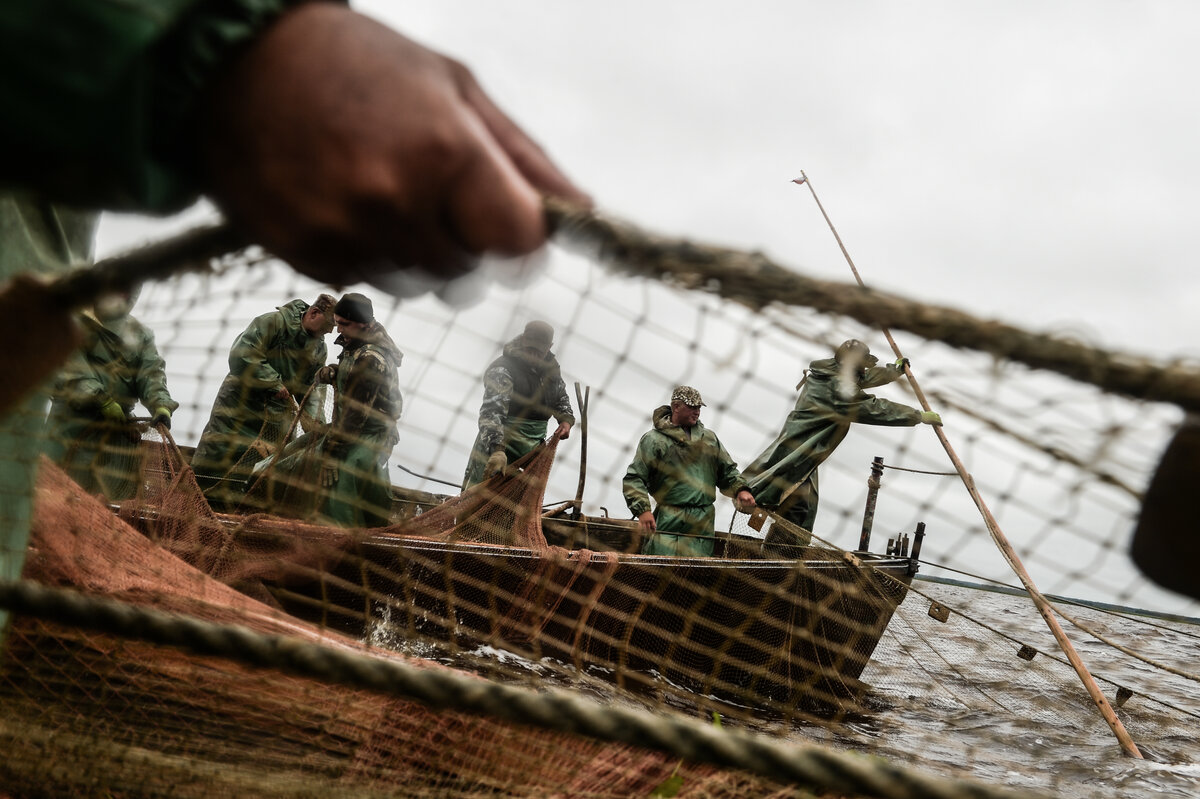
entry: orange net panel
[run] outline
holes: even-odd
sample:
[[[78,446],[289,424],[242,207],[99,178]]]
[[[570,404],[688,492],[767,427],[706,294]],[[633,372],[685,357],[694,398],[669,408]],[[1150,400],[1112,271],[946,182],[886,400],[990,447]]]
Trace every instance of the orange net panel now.
[[[31,620],[18,620],[10,634],[0,669],[0,734],[7,748],[0,770],[5,788],[14,795],[204,796],[253,794],[267,796],[357,795],[474,796],[489,794],[544,795],[548,792],[602,796],[646,795],[679,765],[655,752],[522,728],[275,673]],[[219,622],[236,622],[259,632],[295,636],[335,647],[367,652],[370,647],[280,613],[191,568],[121,522],[105,506],[85,494],[52,465],[42,468],[35,533],[24,578]],[[689,765],[680,771],[703,796],[771,795],[781,788],[740,774]],[[377,658],[409,658],[391,651],[374,649]],[[428,660],[408,659],[429,668],[443,668]]]

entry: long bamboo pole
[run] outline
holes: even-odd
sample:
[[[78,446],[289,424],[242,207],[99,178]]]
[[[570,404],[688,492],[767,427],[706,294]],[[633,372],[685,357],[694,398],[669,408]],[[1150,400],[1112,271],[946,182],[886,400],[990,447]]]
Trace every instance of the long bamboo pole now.
[[[934,431],[981,514],[990,535],[1025,587],[1063,652],[1075,670],[1091,698],[1112,730],[1126,754],[1141,759],[1142,754],[1097,684],[1056,619],[1049,603],[1037,588],[1017,554],[1005,536],[941,426],[934,426]],[[792,182],[807,186],[845,258],[857,283],[865,289],[865,284],[841,238],[819,199],[812,182],[802,170],[801,177]],[[923,409],[928,412],[931,408],[917,380],[909,367],[905,364],[904,371]],[[903,356],[888,328],[880,327],[897,358]]]

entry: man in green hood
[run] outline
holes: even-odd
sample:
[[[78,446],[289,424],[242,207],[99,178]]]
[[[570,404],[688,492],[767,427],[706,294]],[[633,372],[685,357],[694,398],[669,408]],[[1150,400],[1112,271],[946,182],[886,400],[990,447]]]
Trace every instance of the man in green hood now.
[[[229,371],[220,388],[191,463],[199,484],[215,508],[228,510],[242,500],[253,465],[277,449],[291,426],[301,400],[305,402],[300,421],[303,431],[310,431],[322,420],[321,407],[322,392],[311,391],[317,371],[325,363],[327,351],[323,338],[333,329],[333,297],[322,293],[312,305],[298,298],[254,319],[235,341],[228,356]]]
[[[136,297],[130,292],[102,297],[91,310],[78,316],[86,338],[83,346],[73,354],[56,378],[47,425],[48,437],[47,455],[59,463],[76,482],[88,492],[97,492],[112,500],[126,499],[136,494],[139,465],[137,447],[141,435],[131,416],[138,401],[151,412],[153,423],[169,426],[173,411],[179,406],[167,390],[164,361],[155,346],[153,333],[129,313]]]
[[[479,414],[478,432],[464,477],[463,490],[486,479],[531,451],[546,439],[548,420],[552,417],[559,423],[553,435],[561,439],[568,438],[575,421],[558,362],[552,351],[554,330],[548,323],[536,320],[528,323],[523,332],[505,345],[502,355],[490,364],[484,375],[484,395]]]
[[[713,432],[699,422],[702,397],[694,387],[680,386],[673,391],[670,405],[661,406],[652,413],[654,428],[643,435],[623,481],[623,493],[629,510],[638,520],[644,539],[642,554],[689,556],[712,556],[714,547],[716,489],[734,497],[738,509],[747,512],[755,507],[755,499],[734,462]],[[651,512],[650,497],[654,498],[655,506]]]
[[[903,376],[907,358],[881,367],[864,342],[851,338],[838,346],[834,357],[812,361],[800,386],[800,395],[777,437],[744,473],[759,504],[778,513],[786,520],[811,532],[818,506],[817,469],[845,438],[852,423],[888,426],[914,426],[918,424],[941,424],[941,416],[867,394],[862,389],[889,384]]]

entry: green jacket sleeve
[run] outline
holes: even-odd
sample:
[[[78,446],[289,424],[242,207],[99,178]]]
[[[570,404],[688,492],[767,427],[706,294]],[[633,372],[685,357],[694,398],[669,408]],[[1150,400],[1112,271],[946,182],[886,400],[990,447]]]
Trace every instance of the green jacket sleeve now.
[[[657,460],[654,453],[650,434],[645,434],[640,440],[633,459],[628,468],[622,483],[623,495],[630,512],[636,517],[651,509],[649,497],[651,488],[651,464]]]
[[[245,387],[266,390],[276,390],[284,383],[280,374],[267,362],[268,354],[273,345],[274,340],[283,333],[283,320],[279,312],[258,316],[239,336],[230,350],[229,359],[229,373],[238,377]]]
[[[736,464],[718,439],[716,443],[717,453],[717,464],[716,469],[717,473],[716,486],[724,493],[731,496],[735,495],[742,490],[749,488]]]
[[[54,398],[62,400],[77,411],[93,410],[113,398],[109,394],[104,383],[88,359],[84,347],[74,351],[57,375],[54,392]]]
[[[143,327],[142,343],[139,349],[139,366],[136,378],[138,396],[142,404],[152,413],[157,409],[165,407],[174,412],[179,405],[168,392],[165,373],[165,362],[156,347],[153,335],[149,330]]]
[[[194,156],[196,120],[201,92],[220,66],[280,14],[293,0],[10,0],[0,5],[0,105],[7,121],[0,128],[0,181],[34,189],[47,198],[85,207],[168,211],[184,207],[199,194],[201,182]]]

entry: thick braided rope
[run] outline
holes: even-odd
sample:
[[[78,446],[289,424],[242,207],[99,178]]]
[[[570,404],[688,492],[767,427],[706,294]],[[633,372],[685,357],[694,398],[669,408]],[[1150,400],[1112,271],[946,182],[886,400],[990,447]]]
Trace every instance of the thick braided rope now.
[[[1032,799],[1043,794],[993,787],[964,780],[933,777],[900,768],[880,759],[841,753],[815,746],[774,743],[747,734],[588,702],[554,691],[536,693],[440,670],[430,670],[333,649],[292,638],[258,634],[237,625],[219,625],[23,581],[0,581],[0,605],[13,613],[176,648],[202,655],[218,656],[303,677],[375,691],[422,702],[430,707],[498,718],[511,722],[658,750],[694,762],[745,771],[775,781],[848,794],[894,799]]]
[[[713,293],[758,310],[773,303],[809,307],[821,312],[846,316],[868,325],[900,329],[958,348],[976,350],[1088,383],[1108,392],[1139,399],[1172,403],[1187,410],[1200,411],[1200,366],[1179,360],[1163,362],[1137,355],[1109,351],[1048,334],[1034,333],[992,320],[983,320],[951,308],[927,304],[854,284],[814,279],[775,263],[761,253],[739,251],[656,235],[614,218],[549,198],[544,201],[546,216],[558,242],[574,246],[615,271],[654,279],[676,287]],[[142,280],[164,278],[176,272],[208,268],[214,258],[243,249],[247,242],[228,226],[221,224],[196,230],[105,261],[52,283],[52,290],[72,308],[86,303],[105,291],[125,287]],[[269,258],[261,252],[250,261]]]
[[[572,245],[613,270],[649,278],[682,288],[716,294],[758,310],[773,303],[809,307],[821,312],[846,316],[872,326],[905,330],[956,348],[971,349],[1060,374],[1116,394],[1141,399],[1173,403],[1191,411],[1200,410],[1200,368],[1177,360],[1163,363],[1139,356],[1112,352],[1048,334],[1033,333],[992,320],[983,320],[951,308],[927,304],[854,284],[815,279],[778,264],[759,252],[746,252],[658,236],[632,224],[551,198],[545,201],[547,217],[559,242]]]

